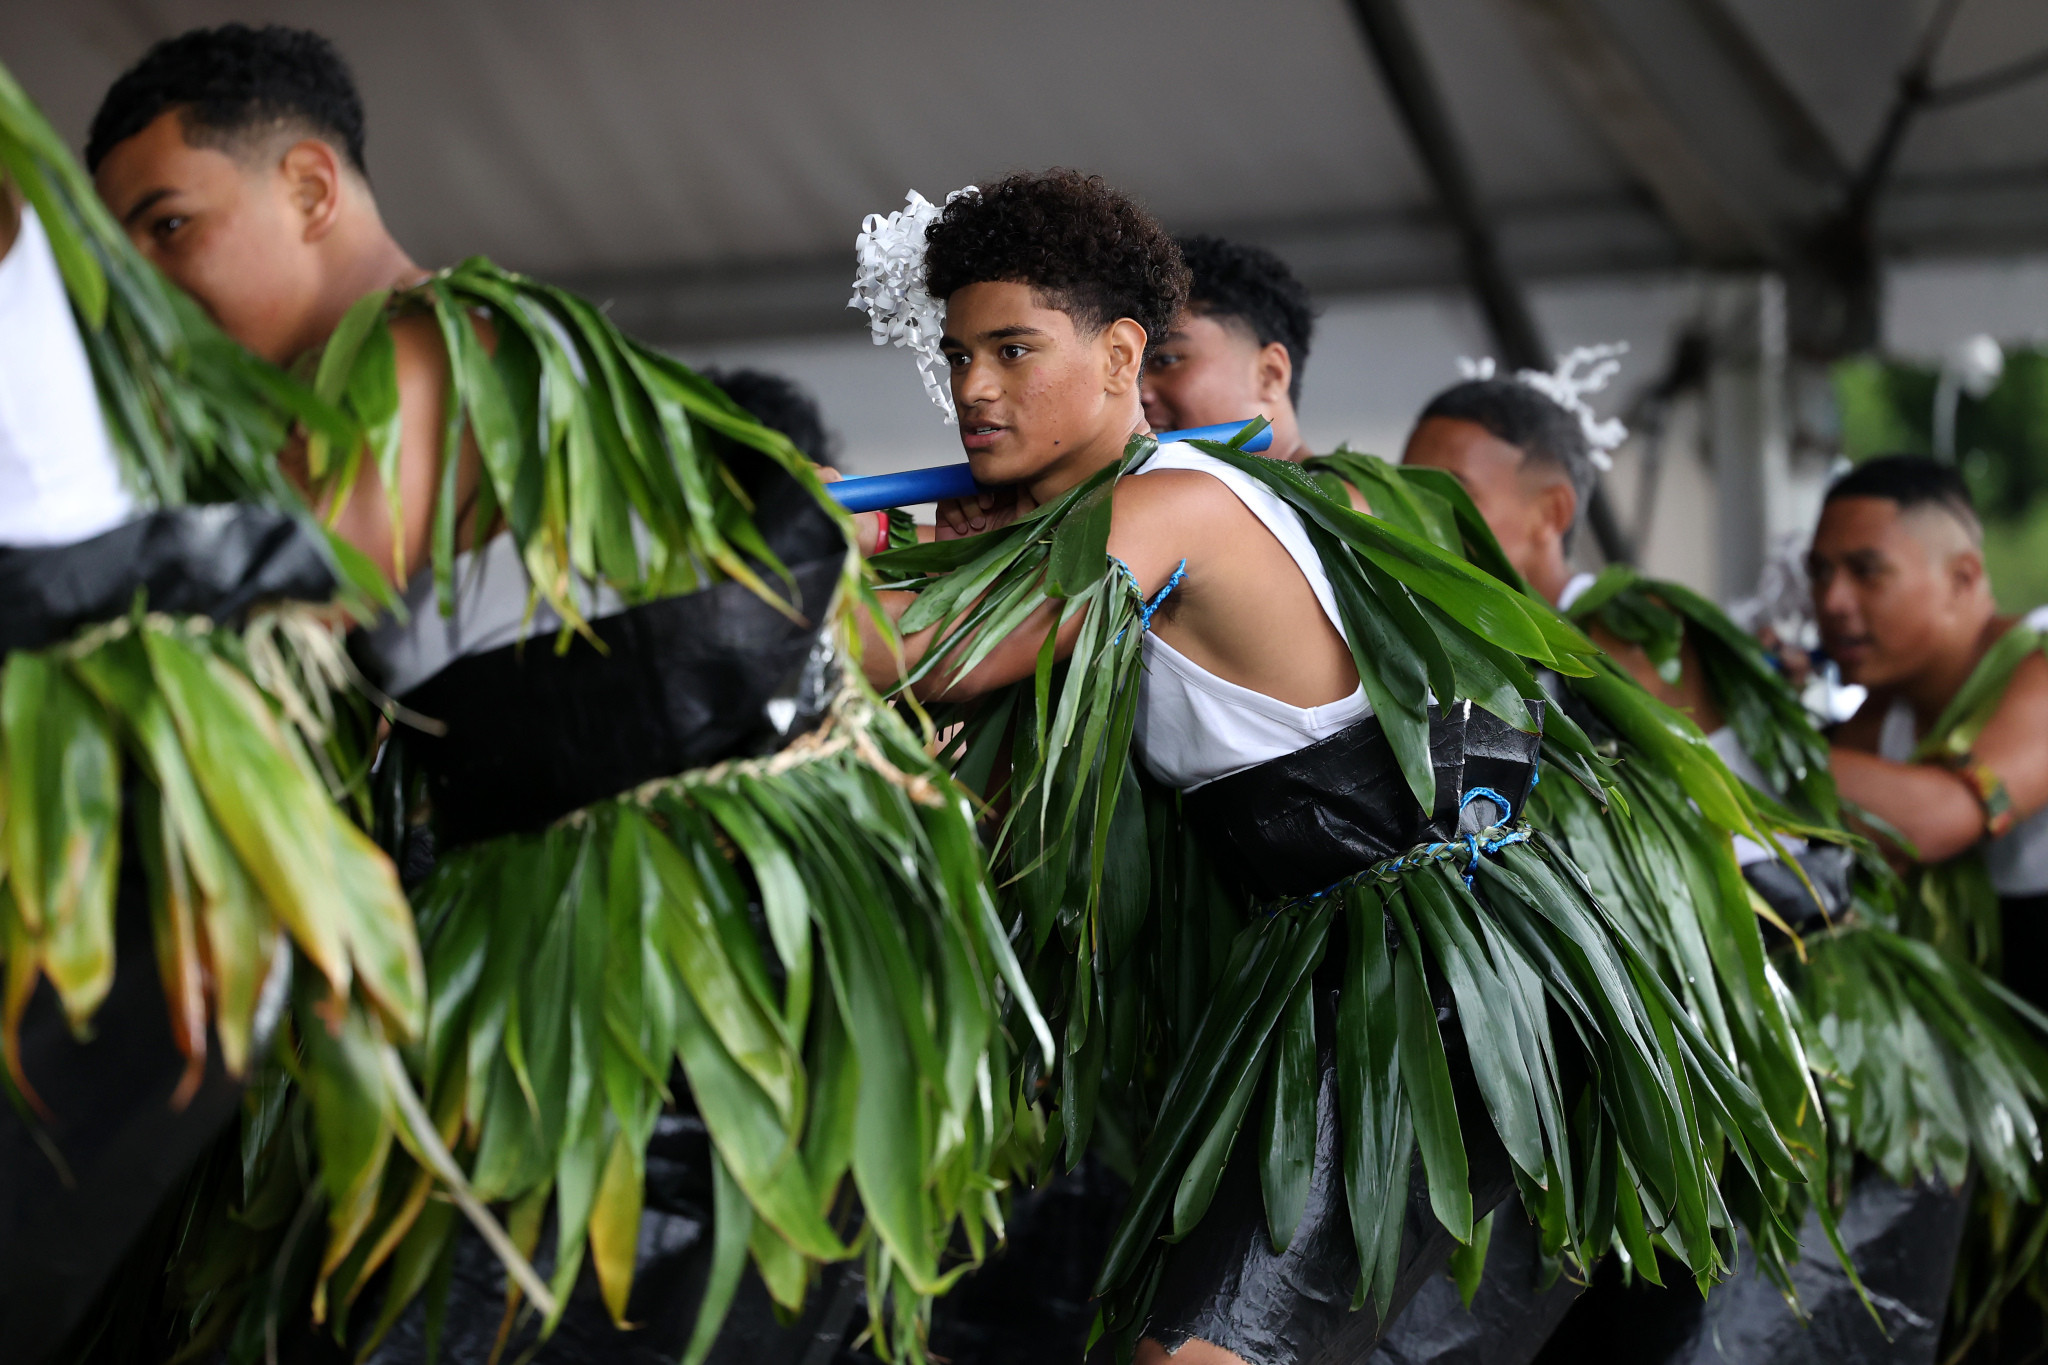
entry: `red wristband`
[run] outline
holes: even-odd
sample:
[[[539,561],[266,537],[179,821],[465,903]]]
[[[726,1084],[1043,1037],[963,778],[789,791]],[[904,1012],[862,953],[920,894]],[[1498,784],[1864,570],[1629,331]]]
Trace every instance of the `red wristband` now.
[[[878,526],[877,539],[874,552],[879,553],[885,551],[889,548],[890,531],[891,524],[887,511],[879,509],[875,512]]]

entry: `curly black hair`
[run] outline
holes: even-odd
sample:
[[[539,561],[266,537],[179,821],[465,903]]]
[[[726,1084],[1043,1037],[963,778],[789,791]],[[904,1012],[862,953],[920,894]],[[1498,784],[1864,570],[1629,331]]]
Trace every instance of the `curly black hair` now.
[[[229,149],[280,126],[298,126],[337,147],[358,173],[365,173],[363,107],[348,65],[330,41],[315,32],[273,25],[256,28],[232,22],[212,29],[195,29],[156,44],[111,86],[92,122],[85,156],[88,168],[94,171],[116,145],[140,132],[169,109],[182,110],[187,144]]]
[[[1084,332],[1096,333],[1124,316],[1139,322],[1153,343],[1164,337],[1187,300],[1189,273],[1176,243],[1150,214],[1096,176],[1055,168],[1041,174],[1017,173],[949,204],[927,230],[926,290],[942,300],[972,283],[1003,282],[1027,284],[1052,307],[1067,313]]]
[[[1289,400],[1297,405],[1313,332],[1315,313],[1307,289],[1280,258],[1268,250],[1210,235],[1180,237],[1178,244],[1191,275],[1188,307],[1195,313],[1220,320],[1236,320],[1250,330],[1260,348],[1277,342],[1285,348],[1292,364]]]

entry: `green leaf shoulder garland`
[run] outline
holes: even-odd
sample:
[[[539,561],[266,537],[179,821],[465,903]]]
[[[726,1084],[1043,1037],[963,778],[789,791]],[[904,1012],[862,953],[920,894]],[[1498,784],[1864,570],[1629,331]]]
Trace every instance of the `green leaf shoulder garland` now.
[[[480,1199],[502,1205],[519,1254],[531,1257],[550,1200],[556,1229],[552,1284],[520,1283],[551,1330],[587,1258],[614,1320],[625,1321],[643,1199],[643,1152],[677,1066],[714,1147],[716,1252],[689,1357],[707,1352],[749,1259],[783,1309],[800,1310],[822,1264],[861,1257],[878,1350],[920,1357],[929,1300],[959,1274],[958,1233],[975,1261],[1000,1225],[998,1198],[1018,1116],[990,1088],[1026,1052],[1050,1046],[992,900],[970,803],[900,718],[836,665],[837,686],[822,724],[775,754],[656,778],[527,833],[503,833],[448,848],[415,894],[431,1002],[423,1042],[406,1057],[425,1107]],[[836,659],[855,649],[854,617],[872,604],[845,516],[829,508],[809,462],[684,365],[626,339],[587,301],[473,258],[410,289],[363,299],[337,329],[318,364],[314,386],[371,434],[360,446],[309,450],[316,479],[338,499],[373,459],[396,489],[395,319],[432,318],[452,360],[442,495],[432,543],[433,612],[454,610],[460,533],[450,491],[464,431],[482,457],[476,540],[502,525],[531,583],[528,609],[554,612],[556,653],[595,648],[594,588],[630,610],[729,583],[808,629]],[[390,1267],[373,1342],[450,1256],[455,1222],[427,1198],[433,1172],[397,1157],[377,1179],[349,1192],[353,1222],[337,1228],[320,1271],[329,1291],[350,1299]],[[823,601],[795,602],[796,578],[770,547],[738,469],[742,458],[775,471],[834,532]],[[389,793],[386,820],[417,820],[411,788]]]
[[[1179,798],[1140,779],[1130,757],[1146,603],[1106,550],[1112,484],[1147,459],[1154,443],[1137,437],[1122,461],[1000,531],[883,556],[877,570],[921,596],[901,620],[905,632],[945,624],[925,663],[968,669],[1032,611],[1053,600],[1061,620],[1083,619],[1069,660],[1042,653],[1035,678],[934,718],[964,724],[953,752],[963,781],[984,788],[1005,752],[1011,769],[996,858],[1027,945],[1028,972],[1060,1039],[1061,1061],[1047,1162],[1063,1141],[1069,1163],[1091,1142],[1129,1161],[1135,1189],[1101,1274],[1108,1328],[1133,1343],[1166,1246],[1198,1223],[1248,1119],[1264,1151],[1313,1146],[1315,1087],[1283,1080],[1313,1066],[1318,1041],[1336,1048],[1346,1195],[1361,1270],[1358,1295],[1390,1300],[1411,1162],[1419,1150],[1435,1215],[1461,1241],[1474,1231],[1467,1155],[1433,1003],[1439,982],[1449,989],[1487,1114],[1550,1246],[1590,1258],[1617,1238],[1646,1264],[1661,1246],[1706,1283],[1728,1266],[1730,1216],[1716,1184],[1728,1154],[1758,1182],[1802,1179],[1775,1121],[1724,1049],[1666,983],[1652,949],[1547,838],[1512,816],[1459,840],[1425,844],[1306,899],[1254,906],[1219,888],[1186,831]],[[1429,746],[1431,698],[1474,703],[1522,730],[1542,692],[1529,663],[1578,674],[1601,667],[1597,650],[1558,617],[1396,521],[1359,515],[1292,466],[1202,442],[1196,447],[1268,486],[1301,514],[1333,585],[1366,693],[1415,802],[1436,809]],[[1548,782],[1601,792],[1610,767],[1567,716],[1547,713]],[[1265,1162],[1263,1196],[1274,1246],[1287,1245],[1308,1167]],[[1340,978],[1334,1037],[1320,1038],[1307,984],[1320,965]],[[1567,1054],[1582,1047],[1592,1063],[1583,1096],[1562,1084]],[[1732,822],[1754,831],[1749,800],[1730,782],[1722,799]]]

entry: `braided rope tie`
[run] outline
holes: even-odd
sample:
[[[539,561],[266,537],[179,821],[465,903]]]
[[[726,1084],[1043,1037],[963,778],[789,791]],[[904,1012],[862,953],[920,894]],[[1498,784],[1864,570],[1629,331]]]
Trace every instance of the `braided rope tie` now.
[[[1406,852],[1382,860],[1319,891],[1281,903],[1272,913],[1277,914],[1303,908],[1334,894],[1340,894],[1374,879],[1393,881],[1402,873],[1432,861],[1445,861],[1464,853],[1469,857],[1462,874],[1467,889],[1473,888],[1475,868],[1481,856],[1493,854],[1510,845],[1528,841],[1534,832],[1526,822],[1514,821],[1512,804],[1497,791],[1484,785],[1469,789],[1460,800],[1460,811],[1480,797],[1495,802],[1505,814],[1499,822],[1461,838],[1419,844]]]
[[[1142,634],[1150,630],[1153,617],[1176,587],[1185,579],[1188,561],[1183,557],[1173,573],[1157,594],[1148,600],[1144,596],[1141,585],[1130,567],[1118,557],[1110,556],[1110,563],[1117,569],[1137,600],[1138,620]],[[1112,643],[1120,643],[1125,632],[1120,630]]]
[[[868,768],[904,791],[912,802],[927,807],[942,805],[950,793],[925,774],[904,772],[883,754],[868,731],[878,718],[875,704],[850,684],[843,684],[830,705],[825,721],[774,754],[756,758],[725,760],[705,767],[651,780],[612,799],[633,802],[645,808],[664,795],[685,794],[695,787],[726,784],[737,778],[773,779],[794,769],[834,758],[851,749]],[[579,825],[600,802],[565,815],[557,824],[565,826]]]

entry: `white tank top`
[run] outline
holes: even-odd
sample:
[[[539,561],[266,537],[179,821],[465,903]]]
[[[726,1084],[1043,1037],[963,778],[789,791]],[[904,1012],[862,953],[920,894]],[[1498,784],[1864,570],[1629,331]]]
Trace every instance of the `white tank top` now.
[[[1147,630],[1142,640],[1143,664],[1134,740],[1150,772],[1164,783],[1184,791],[1306,747],[1372,714],[1361,685],[1345,699],[1315,707],[1297,707],[1214,675]],[[1336,630],[1344,632],[1331,585],[1298,514],[1279,495],[1235,468],[1180,442],[1161,447],[1136,473],[1172,468],[1211,474],[1232,491],[1288,551]]]
[[[2048,894],[2048,807],[2043,808],[1984,846],[1986,864],[1994,889],[2003,897],[2019,898]],[[1902,698],[1895,698],[1885,715],[1880,731],[1879,756],[1897,762],[1910,762],[1917,742],[1917,726],[1911,706]],[[2048,631],[2048,606],[2029,613],[2027,623],[2036,629]]]
[[[66,544],[99,535],[132,518],[136,509],[122,482],[89,365],[45,229],[32,208],[24,207],[18,237],[0,264],[0,545]]]

